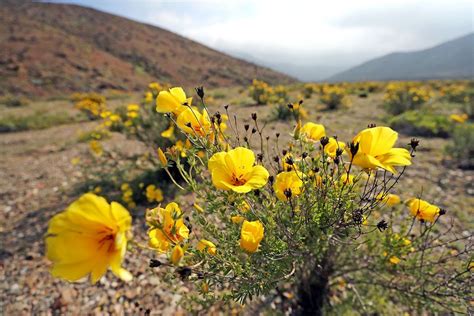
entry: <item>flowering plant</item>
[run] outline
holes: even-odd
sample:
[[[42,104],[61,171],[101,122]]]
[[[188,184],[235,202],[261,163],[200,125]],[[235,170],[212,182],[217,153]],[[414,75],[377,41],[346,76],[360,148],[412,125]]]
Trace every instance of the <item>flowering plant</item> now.
[[[226,113],[212,112],[206,107],[204,88],[197,88],[198,105],[193,104],[180,87],[158,92],[156,111],[164,114],[188,143],[179,155],[172,147],[157,150],[157,157],[161,167],[168,171],[172,167],[178,171],[167,174],[191,203],[171,202],[148,209],[146,213],[148,244],[128,243],[151,250],[150,266],[184,281],[192,290],[187,308],[198,309],[218,301],[248,302],[264,295],[269,299],[286,297],[286,308],[304,314],[310,312],[318,315],[329,309],[342,312],[347,304],[356,305],[366,312],[381,311],[381,300],[404,311],[445,310],[461,311],[467,309],[469,292],[467,285],[471,267],[469,237],[443,233],[451,228],[444,220],[445,210],[409,193],[405,207],[393,192],[415,156],[418,141],[414,139],[406,146],[397,147],[398,133],[388,127],[370,125],[344,143],[337,137],[328,137],[322,124],[312,122],[302,123],[300,115],[295,115],[295,128],[287,133],[277,132],[272,140],[256,113],[251,114],[251,124],[240,125],[238,120],[229,120],[229,106],[224,107]],[[51,220],[48,238],[48,256],[54,263],[53,271],[56,276],[73,281],[90,274],[93,282],[100,278],[108,265],[115,273],[120,259],[106,259],[124,249],[122,218],[127,218],[122,207],[120,217],[114,216],[114,209],[100,199],[100,207],[91,205],[98,215],[90,218],[86,211],[88,203],[72,206]],[[91,244],[108,245],[99,270],[90,255],[94,252],[82,238],[91,238]],[[55,245],[67,243],[76,247],[83,256],[71,257],[71,253]],[[84,234],[68,235],[77,222],[83,227]],[[76,209],[82,216],[70,216]],[[117,273],[125,280],[129,275]]]

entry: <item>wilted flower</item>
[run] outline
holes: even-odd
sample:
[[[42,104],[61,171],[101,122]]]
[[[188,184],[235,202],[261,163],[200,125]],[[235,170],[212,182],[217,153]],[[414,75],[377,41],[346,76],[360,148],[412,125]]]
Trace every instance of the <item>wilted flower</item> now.
[[[302,193],[303,182],[302,180],[304,176],[301,172],[289,171],[279,173],[276,177],[275,183],[273,184],[273,188],[278,199],[284,201],[288,200],[287,196],[285,193],[288,189],[291,190],[292,196],[296,196]]]
[[[389,127],[375,127],[365,129],[353,138],[353,142],[360,144],[356,154],[353,158],[353,164],[354,164],[366,169],[371,169],[382,168],[392,173],[396,173],[394,166],[404,166],[411,165],[411,157],[409,151],[403,148],[393,148],[394,145],[399,135]]]
[[[177,115],[187,108],[183,105],[191,106],[192,101],[192,97],[186,99],[186,95],[184,91],[181,87],[176,87],[169,89],[169,91],[161,91],[158,95],[156,102],[156,111],[162,113],[168,113],[172,112]]]
[[[407,204],[410,210],[411,215],[415,217],[420,220],[428,221],[432,223],[434,222],[436,217],[440,212],[440,208],[425,201],[417,198],[409,200]]]
[[[217,250],[216,245],[210,241],[205,239],[201,239],[198,243],[196,249],[197,247],[197,250],[202,252],[204,251],[208,251],[206,252],[212,255],[215,255]]]
[[[121,266],[127,248],[127,233],[130,229],[132,220],[128,211],[121,205],[115,202],[109,203],[103,198],[88,192],[74,202],[64,211],[56,215],[50,220],[46,239],[47,258],[53,262],[52,275],[70,281],[76,281],[90,274],[91,283],[95,283],[103,276],[109,267],[115,275],[128,282],[133,276]]]
[[[240,247],[246,251],[250,253],[256,252],[259,245],[264,235],[264,229],[263,225],[259,220],[250,222],[245,220],[242,225],[241,232]]]
[[[262,188],[267,183],[269,175],[268,171],[262,166],[258,165],[254,166],[255,160],[255,154],[250,150],[243,147],[238,147],[227,152],[220,152],[213,155],[208,162],[208,167],[212,176],[212,182],[218,189],[227,190],[232,190],[239,193],[246,193],[254,189]]]
[[[152,227],[149,231],[150,245],[162,252],[166,252],[170,248],[172,244],[176,244],[184,240],[189,238],[189,229],[184,223],[181,210],[176,202],[171,202],[164,208],[158,207],[149,211],[147,215],[148,217],[147,221]]]

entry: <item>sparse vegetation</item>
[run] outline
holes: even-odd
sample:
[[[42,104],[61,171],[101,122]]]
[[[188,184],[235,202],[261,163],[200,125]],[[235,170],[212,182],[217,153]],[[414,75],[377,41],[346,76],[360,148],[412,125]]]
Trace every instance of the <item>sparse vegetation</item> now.
[[[474,169],[474,123],[464,123],[462,124],[458,124],[454,129],[452,136],[452,143],[447,146],[446,150],[448,154],[455,158],[456,162],[461,168],[470,169]]]
[[[435,114],[430,111],[407,111],[391,118],[388,121],[389,126],[405,134],[409,135],[429,137],[449,137],[453,128],[453,124],[447,116],[439,114]]]
[[[36,130],[50,128],[58,125],[71,123],[83,121],[85,119],[84,116],[80,115],[73,116],[66,112],[49,113],[41,112],[35,112],[34,114],[23,116],[14,115],[10,115],[0,118],[0,132],[4,133],[7,132],[16,132],[30,130]]]

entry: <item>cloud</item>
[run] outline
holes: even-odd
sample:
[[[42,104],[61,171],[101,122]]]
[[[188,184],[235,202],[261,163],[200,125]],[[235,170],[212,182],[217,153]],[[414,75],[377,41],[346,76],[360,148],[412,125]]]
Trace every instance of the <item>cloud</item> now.
[[[140,0],[131,2],[106,0],[102,1],[78,0],[73,2],[88,5],[162,27],[220,50],[250,55],[260,60],[269,60],[273,63],[337,65],[353,65],[374,57],[395,51],[406,51],[424,48],[473,31],[473,8],[471,2],[466,0],[451,1],[447,0],[366,0],[350,1],[346,0],[314,1],[293,0],[289,1],[271,0],[240,0],[166,1]]]

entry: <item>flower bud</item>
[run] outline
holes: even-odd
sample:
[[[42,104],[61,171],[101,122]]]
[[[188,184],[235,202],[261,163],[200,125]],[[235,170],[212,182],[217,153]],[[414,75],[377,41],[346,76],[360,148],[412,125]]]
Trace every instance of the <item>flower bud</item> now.
[[[172,251],[170,260],[174,265],[178,265],[180,261],[184,255],[184,251],[180,245],[176,245],[173,249]]]
[[[155,259],[151,259],[149,263],[149,267],[152,268],[160,267],[162,264],[159,260]]]
[[[323,148],[329,143],[329,138],[325,136],[323,136],[322,138],[321,136],[320,142]]]
[[[158,153],[158,157],[163,167],[166,167],[168,163],[167,159],[164,153],[161,148],[158,148],[157,153]]]
[[[204,88],[201,86],[196,88],[195,88],[197,95],[202,99],[203,99],[205,94],[204,92]]]
[[[359,149],[359,143],[357,143],[351,142],[350,145],[350,151],[353,158],[357,153]]]

